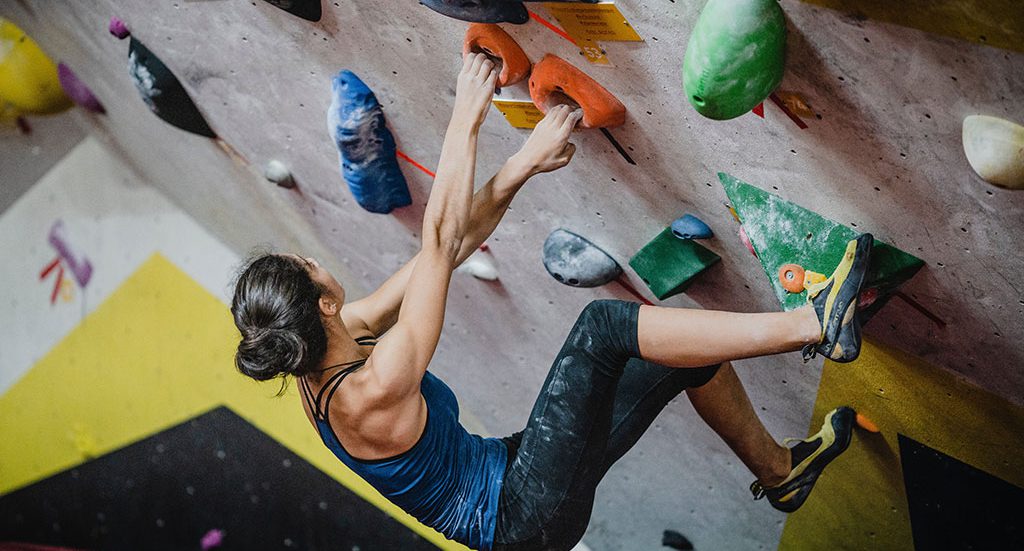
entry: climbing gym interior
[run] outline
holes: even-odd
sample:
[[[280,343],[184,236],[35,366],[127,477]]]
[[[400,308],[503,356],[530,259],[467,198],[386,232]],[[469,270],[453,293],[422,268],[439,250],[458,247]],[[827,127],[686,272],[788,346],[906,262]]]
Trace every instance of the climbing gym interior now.
[[[532,177],[516,194],[493,233],[451,274],[441,334],[428,368],[458,396],[458,420],[471,434],[500,438],[522,430],[577,315],[596,299],[614,299],[658,306],[754,313],[798,310],[821,291],[857,236],[873,235],[870,262],[841,322],[863,326],[859,356],[848,364],[791,352],[733,362],[755,412],[775,440],[813,436],[841,405],[852,409],[848,440],[795,512],[759,496],[752,473],[682,394],[672,399],[639,441],[603,476],[579,550],[1024,550],[1024,35],[1024,4],[1019,0],[660,0],[654,1],[372,0],[6,0],[0,3],[0,497],[0,550],[145,549],[460,550],[468,547],[409,514],[337,457],[306,418],[297,377],[258,382],[235,369],[240,336],[230,310],[237,276],[256,250],[312,257],[343,285],[349,302],[368,296],[422,249],[430,193],[445,186],[441,157],[465,55],[482,54],[495,65],[495,91],[477,135],[475,185],[479,190],[526,141],[545,114],[563,103],[580,110],[568,166]]]

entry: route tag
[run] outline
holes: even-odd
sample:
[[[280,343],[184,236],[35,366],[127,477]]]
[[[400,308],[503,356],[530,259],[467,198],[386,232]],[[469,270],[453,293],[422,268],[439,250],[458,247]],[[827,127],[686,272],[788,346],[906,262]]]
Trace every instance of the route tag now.
[[[574,43],[579,47],[581,52],[591,64],[608,66],[609,67],[613,66],[601,47],[595,40],[576,38]]]
[[[533,129],[543,119],[544,115],[535,105],[532,101],[526,100],[515,100],[493,99],[491,103],[503,114],[510,125],[516,128],[522,128]]]
[[[613,2],[602,2],[594,4],[584,3],[574,3],[544,2],[545,7],[550,14],[555,17],[563,29],[584,49],[586,41],[613,41],[642,42],[643,40],[624,17]]]

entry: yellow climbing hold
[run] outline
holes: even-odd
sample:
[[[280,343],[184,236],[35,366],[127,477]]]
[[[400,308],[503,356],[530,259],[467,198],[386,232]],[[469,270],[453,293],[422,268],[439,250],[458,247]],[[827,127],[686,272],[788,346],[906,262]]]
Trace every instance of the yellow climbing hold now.
[[[8,103],[8,108],[31,114],[52,114],[61,112],[71,107],[72,103],[63,92],[58,79],[56,65],[39,47],[36,43],[19,28],[8,20],[0,18],[0,103]]]

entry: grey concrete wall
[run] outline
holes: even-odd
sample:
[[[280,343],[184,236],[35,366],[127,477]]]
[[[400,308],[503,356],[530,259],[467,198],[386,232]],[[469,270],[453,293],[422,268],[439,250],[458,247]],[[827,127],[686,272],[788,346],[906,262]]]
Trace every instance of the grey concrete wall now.
[[[840,221],[873,233],[929,262],[904,290],[950,323],[942,329],[895,300],[867,327],[871,337],[913,352],[1017,403],[1024,403],[1024,277],[1024,258],[1017,249],[1024,225],[1024,195],[988,187],[973,174],[962,154],[959,135],[963,116],[979,113],[1024,120],[1024,55],[861,19],[792,1],[782,2],[790,22],[788,69],[782,88],[801,92],[821,117],[802,132],[769,104],[765,121],[749,115],[726,123],[704,120],[686,104],[680,81],[681,58],[701,3],[622,1],[619,5],[646,43],[604,45],[615,68],[588,68],[570,44],[535,23],[508,29],[535,61],[548,51],[573,61],[617,95],[630,110],[628,123],[613,132],[638,162],[627,165],[598,132],[580,132],[574,139],[579,149],[571,167],[536,179],[523,191],[490,241],[501,272],[500,286],[461,276],[452,285],[447,327],[433,367],[456,391],[463,406],[495,435],[521,429],[550,362],[579,309],[593,298],[629,296],[613,288],[587,290],[566,288],[546,275],[538,255],[547,232],[563,225],[604,246],[622,263],[669,222],[686,211],[700,215],[719,234],[709,245],[724,258],[684,295],[664,304],[754,311],[778,309],[758,262],[741,245],[714,174],[723,170]],[[401,149],[427,166],[435,166],[452,103],[463,25],[411,2],[326,1],[323,21],[311,25],[263,2],[106,0],[69,4],[23,0],[5,11],[55,57],[71,65],[105,103],[111,115],[90,121],[91,131],[124,156],[136,170],[232,246],[241,250],[263,240],[319,254],[357,297],[380,282],[417,250],[420,213],[429,192],[430,178],[403,163],[416,205],[387,217],[359,210],[339,177],[336,154],[324,127],[331,75],[345,67],[362,77],[380,97]],[[749,499],[749,475],[680,398],[602,486],[587,542],[596,549],[657,548],[663,528],[687,533],[702,550],[774,548],[785,516]],[[104,28],[111,14],[123,18],[135,34],[177,72],[218,133],[255,167],[275,157],[292,165],[302,192],[279,189],[263,180],[256,169],[234,162],[213,143],[170,127],[148,113],[126,75],[127,44],[109,37]],[[804,435],[820,374],[820,363],[802,365],[796,354],[741,362],[737,368],[768,428],[779,437]],[[478,178],[483,181],[526,137],[492,111],[481,133]]]
[[[58,161],[83,139],[86,133],[78,119],[79,113],[69,112],[58,115],[41,117],[29,117],[30,132],[26,135],[14,127],[0,129],[0,215],[4,212]]]

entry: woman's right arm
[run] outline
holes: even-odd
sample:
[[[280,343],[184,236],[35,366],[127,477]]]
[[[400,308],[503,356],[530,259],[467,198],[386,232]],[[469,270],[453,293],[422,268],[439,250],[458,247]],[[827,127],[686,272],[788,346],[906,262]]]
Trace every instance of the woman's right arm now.
[[[495,175],[474,194],[469,223],[456,262],[456,266],[467,258],[487,239],[498,224],[518,191],[533,175],[558,169],[568,164],[576,148],[569,140],[572,130],[582,116],[582,112],[563,105],[551,109],[537,126],[519,151],[509,159]],[[397,320],[410,276],[418,259],[417,254],[370,295],[345,305],[342,314],[347,327],[364,329],[374,335],[382,335],[392,327]]]
[[[409,277],[397,322],[375,348],[372,361],[381,391],[395,398],[418,391],[420,382],[436,348],[442,328],[449,284],[469,223],[473,194],[478,132],[489,107],[496,79],[493,63],[483,54],[470,54],[465,57],[458,79],[454,111],[443,144],[437,172],[424,215],[421,250]]]

